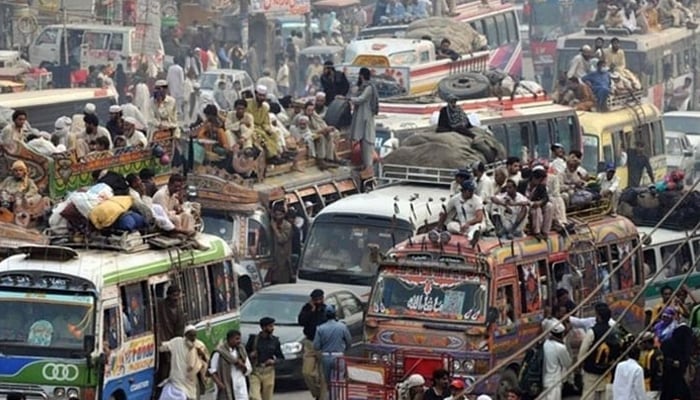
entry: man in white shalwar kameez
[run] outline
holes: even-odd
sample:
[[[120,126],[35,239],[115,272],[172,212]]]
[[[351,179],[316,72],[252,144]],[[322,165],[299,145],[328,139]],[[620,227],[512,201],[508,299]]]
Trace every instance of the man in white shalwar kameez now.
[[[248,400],[249,398],[246,377],[251,373],[253,368],[244,346],[241,343],[241,333],[236,330],[230,330],[227,334],[226,339],[226,343],[222,343],[213,353],[210,364],[209,371],[216,385],[216,400]]]
[[[198,375],[208,364],[208,358],[206,346],[196,338],[196,327],[189,325],[185,328],[184,337],[176,337],[168,341],[162,343],[159,350],[162,352],[169,352],[171,355],[171,367],[168,379],[162,383],[163,389],[159,398],[161,400],[196,400],[198,397],[199,386],[198,381]]]

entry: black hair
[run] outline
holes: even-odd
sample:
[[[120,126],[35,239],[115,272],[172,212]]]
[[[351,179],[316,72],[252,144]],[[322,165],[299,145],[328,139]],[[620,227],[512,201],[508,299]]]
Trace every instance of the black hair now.
[[[96,126],[100,125],[99,124],[99,119],[96,115],[92,114],[85,114],[83,118],[84,124],[90,124]]]
[[[12,120],[14,121],[21,116],[25,116],[25,118],[29,116],[28,115],[26,111],[18,109],[19,110],[15,110],[12,115]]]
[[[674,289],[670,286],[668,285],[665,285],[660,289],[660,293],[662,293],[667,290],[670,291],[671,291],[672,294]]]
[[[155,175],[154,171],[148,168],[143,168],[139,173],[139,177],[143,180],[145,180],[152,179]]]
[[[180,174],[174,174],[172,175],[171,175],[168,181],[168,184],[171,184],[181,182],[186,182],[185,177]]]
[[[577,150],[572,150],[568,153],[571,155],[573,155],[578,158],[581,159],[583,158],[583,155],[581,151]]]
[[[107,137],[103,136],[97,136],[99,137],[95,138],[95,143],[108,150],[110,147],[110,141]]]
[[[138,180],[136,179],[140,179],[139,176],[134,173],[129,173],[125,178],[129,185],[130,186],[131,186]]]
[[[511,165],[515,163],[520,163],[521,161],[519,157],[513,156],[509,156],[506,161],[506,165],[510,166]]]
[[[361,76],[365,81],[370,80],[371,76],[371,73],[369,69],[365,67],[362,67],[359,71],[359,76]]]
[[[445,369],[441,368],[433,371],[432,378],[433,378],[433,382],[437,381],[445,377],[447,377],[449,376],[449,372]]]
[[[244,99],[239,99],[234,102],[234,108],[236,108],[240,106],[247,108],[247,101]]]
[[[231,329],[233,330],[229,330],[226,335],[226,339],[229,340],[234,337],[238,336],[239,337],[241,336],[241,332],[239,330]]]

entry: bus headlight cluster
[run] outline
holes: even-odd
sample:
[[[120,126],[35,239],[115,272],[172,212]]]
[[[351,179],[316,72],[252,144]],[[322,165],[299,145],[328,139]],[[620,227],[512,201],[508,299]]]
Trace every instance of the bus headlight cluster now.
[[[53,391],[53,397],[58,399],[62,399],[75,400],[79,399],[79,390],[76,388],[68,388],[68,389],[61,387],[56,387]]]
[[[386,362],[390,361],[390,359],[389,355],[385,354],[373,353],[370,356],[370,360],[373,362],[380,362],[378,361]]]
[[[470,374],[474,372],[475,368],[475,362],[472,360],[453,360],[452,365],[453,370],[456,372],[470,373]]]

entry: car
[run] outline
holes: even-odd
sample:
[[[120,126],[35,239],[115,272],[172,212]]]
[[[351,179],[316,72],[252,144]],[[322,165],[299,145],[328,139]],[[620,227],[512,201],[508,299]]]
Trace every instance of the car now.
[[[298,315],[302,307],[309,301],[311,292],[320,286],[313,284],[295,283],[269,286],[259,291],[249,298],[240,308],[240,329],[243,340],[246,344],[250,337],[260,332],[259,320],[264,317],[270,317],[275,319],[275,326],[274,335],[280,339],[281,347],[285,360],[278,363],[276,367],[276,380],[289,382],[302,380],[303,338],[303,329],[297,322]],[[325,293],[325,303],[336,306],[338,318],[347,325],[351,333],[354,345],[361,344],[363,335],[363,317],[365,306],[363,302],[348,289],[337,287],[331,288],[321,287]]]
[[[663,116],[664,129],[671,131],[682,132],[687,135],[688,139],[695,149],[696,153],[700,154],[700,111],[673,111],[664,113]],[[695,171],[700,173],[700,158],[696,158]]]
[[[687,135],[683,132],[669,131],[665,131],[666,148],[667,164],[669,172],[679,170],[685,172],[685,184],[692,184],[694,180],[696,162],[698,154],[695,148],[690,142]]]
[[[200,75],[199,81],[201,93],[206,94],[213,95],[218,83],[222,76],[225,78],[227,90],[233,88],[233,82],[240,81],[241,88],[241,92],[246,91],[254,92],[254,82],[247,72],[243,70],[231,69],[216,69],[212,70],[208,70]]]

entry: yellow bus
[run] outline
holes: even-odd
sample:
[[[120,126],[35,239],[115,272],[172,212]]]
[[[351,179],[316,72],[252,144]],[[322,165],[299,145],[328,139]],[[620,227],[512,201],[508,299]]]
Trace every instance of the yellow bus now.
[[[620,189],[628,187],[630,173],[628,167],[628,161],[631,151],[635,151],[636,143],[644,143],[644,153],[649,159],[653,172],[655,182],[663,179],[667,171],[664,134],[662,122],[662,116],[658,109],[652,104],[638,104],[618,108],[608,112],[578,112],[579,121],[583,132],[583,165],[589,173],[593,171],[600,172],[605,170],[606,165],[613,163],[616,167],[616,173],[620,180]],[[644,170],[639,186],[650,185],[648,173]]]

